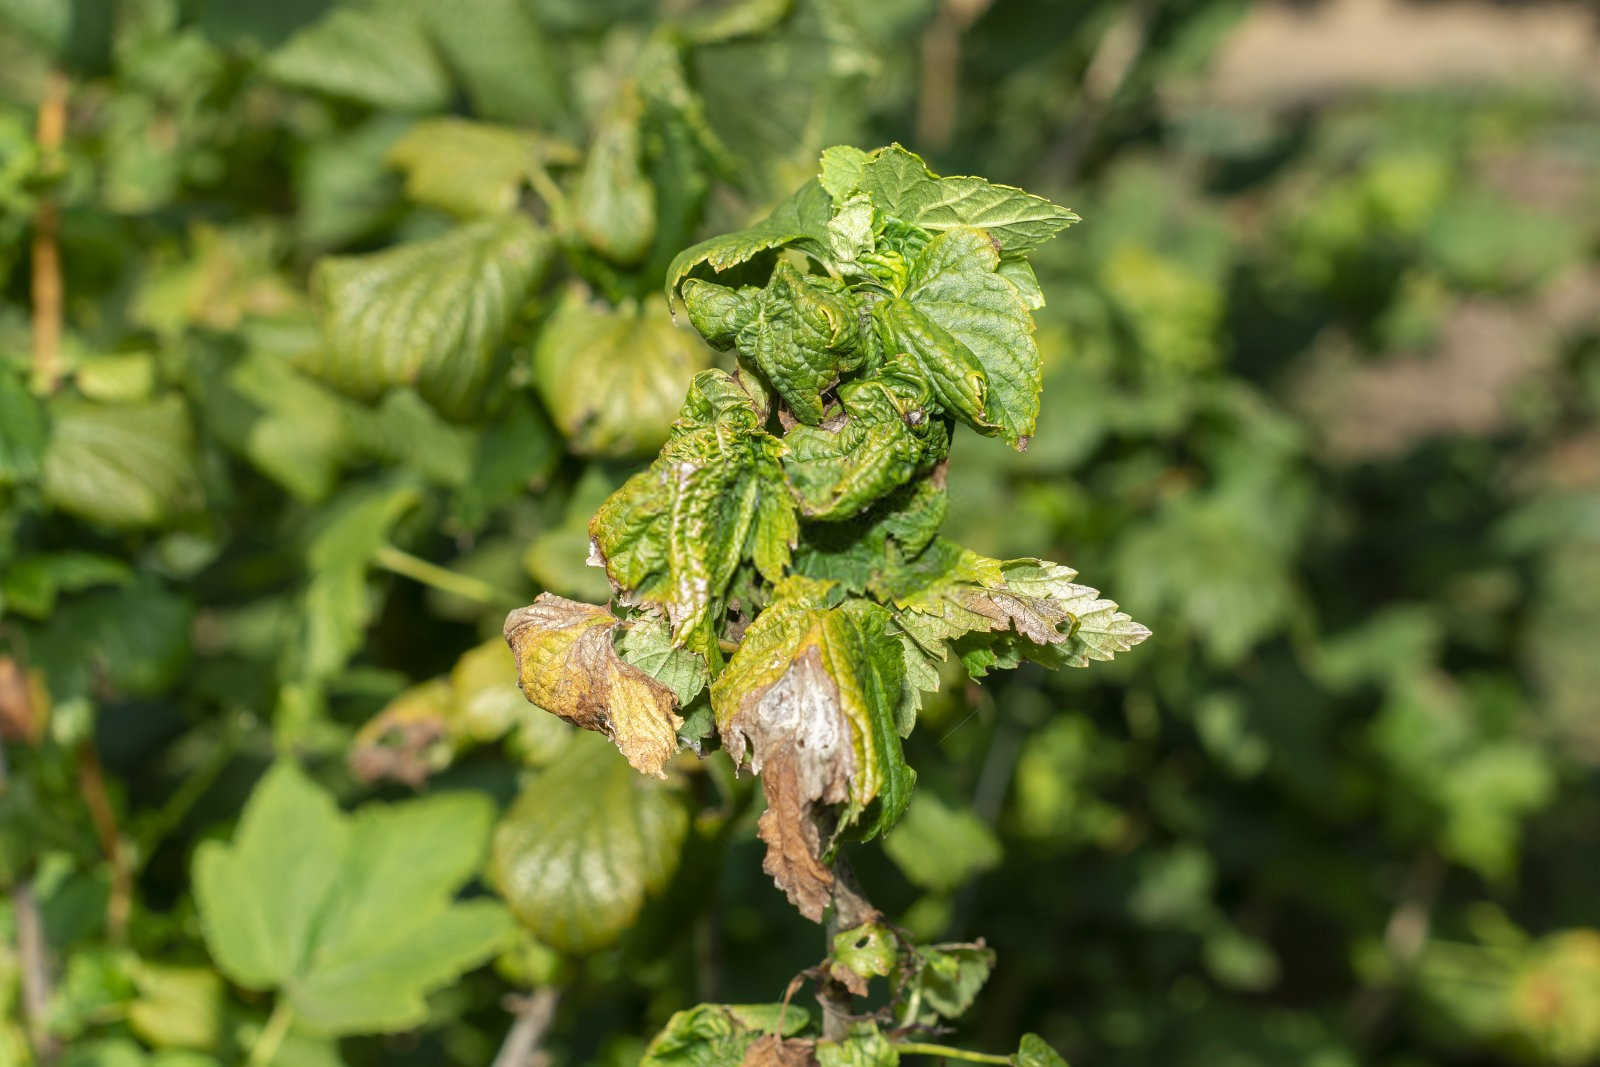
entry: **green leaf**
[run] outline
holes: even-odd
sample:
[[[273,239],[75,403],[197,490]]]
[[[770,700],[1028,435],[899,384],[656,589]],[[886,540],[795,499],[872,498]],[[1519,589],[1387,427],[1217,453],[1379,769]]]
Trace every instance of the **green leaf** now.
[[[23,384],[7,371],[0,369],[0,487],[31,481],[39,476],[45,452],[48,428],[44,409]]]
[[[903,818],[885,838],[884,850],[912,883],[924,889],[942,892],[954,891],[974,876],[999,866],[1003,854],[1000,843],[990,828],[971,809],[951,807],[926,790],[916,795]]]
[[[929,477],[917,479],[891,492],[856,518],[807,527],[794,559],[794,570],[810,577],[836,581],[857,595],[880,586],[884,576],[898,573],[933,541],[944,521],[948,508],[948,493],[938,468]]]
[[[449,117],[425,119],[412,126],[385,154],[388,162],[406,173],[406,194],[410,200],[439,208],[465,218],[486,215],[503,215],[517,208],[520,195],[532,172],[551,158],[572,152],[531,131]]]
[[[736,763],[746,763],[761,777],[769,806],[758,827],[769,848],[764,867],[802,913],[818,922],[832,897],[833,875],[822,863],[823,844],[813,810],[820,805],[841,805],[839,829],[851,827],[875,800],[878,816],[860,828],[867,837],[894,824],[909,800],[915,776],[903,759],[895,719],[903,682],[903,652],[886,610],[866,600],[850,600],[832,608],[833,584],[795,576],[778,583],[773,601],[751,624],[725,670],[712,683],[711,698],[723,744]]]
[[[986,435],[998,434],[1021,452],[1037,421],[1042,383],[1042,363],[1032,335],[1033,322],[1022,296],[1011,282],[995,273],[1000,261],[998,249],[983,231],[959,226],[945,231],[932,239],[911,264],[906,291],[900,299],[881,302],[874,310],[881,343],[889,356],[904,352],[921,367],[947,411]]]
[[[440,237],[361,256],[323,258],[313,270],[311,288],[321,316],[326,351],[307,358],[307,367],[333,384],[358,395],[373,396],[392,386],[412,386],[449,416],[471,413],[490,377],[496,349],[526,299],[545,272],[553,252],[550,235],[519,214],[464,224]]]
[[[120,587],[92,590],[58,604],[43,630],[32,638],[29,651],[34,661],[48,673],[50,694],[58,702],[73,697],[94,695],[102,698],[151,697],[161,693],[181,678],[193,652],[190,629],[195,613],[192,605],[145,574]]]
[[[1014,641],[1018,651],[1049,666],[1087,667],[1090,661],[1111,659],[1115,653],[1128,651],[1149,636],[1149,630],[1118,610],[1115,603],[1101,598],[1097,590],[1071,582],[1077,573],[1067,566],[1031,559],[1001,561],[988,558],[941,540],[903,572],[886,579],[884,591],[896,608],[896,621],[924,650],[939,654],[942,641],[954,640],[969,634],[994,634],[1002,645]]]
[[[881,215],[921,229],[937,232],[975,227],[986,231],[1007,255],[1030,251],[1079,219],[1074,212],[1011,186],[994,184],[975,176],[936,177],[920,158],[897,144],[878,150],[870,161],[862,163],[852,154],[824,154],[823,167],[835,198],[859,191],[867,194]],[[859,168],[859,180],[851,181],[855,168]]]
[[[847,1036],[839,1041],[820,1040],[815,1047],[816,1062],[820,1067],[897,1067],[900,1061],[898,1051],[873,1023],[858,1023],[852,1025]]]
[[[946,457],[950,438],[927,386],[913,373],[900,373],[904,368],[894,367],[877,377],[847,383],[837,390],[843,418],[830,419],[826,427],[797,426],[785,436],[784,468],[803,517],[815,520],[843,520],[857,517],[875,502],[910,482],[920,471]]]
[[[1022,1037],[1015,1059],[1017,1067],[1069,1067],[1064,1058],[1036,1034],[1028,1033]]]
[[[686,388],[694,375],[710,366],[712,354],[691,332],[673,325],[661,297],[653,296],[636,305],[612,308],[590,300],[581,285],[569,286],[556,310],[541,332],[534,356],[535,382],[542,400],[574,452],[583,455],[624,458],[651,453],[665,441]]]
[[[643,258],[654,242],[657,220],[656,190],[642,171],[641,127],[644,104],[634,89],[628,85],[599,124],[584,161],[572,199],[573,220],[576,230],[591,247],[613,262],[629,266]]]
[[[648,1046],[638,1067],[740,1067],[750,1046],[763,1035],[774,1034],[787,1037],[802,1032],[809,1023],[809,1015],[803,1007],[791,1004],[730,1005],[703,1004],[675,1013]]]
[[[124,585],[132,579],[133,571],[124,561],[92,553],[68,551],[24,556],[5,570],[1,586],[5,608],[35,618],[45,618],[53,611],[59,594],[78,591],[101,585]]]
[[[492,120],[558,128],[567,106],[569,70],[558,53],[562,43],[545,32],[524,0],[475,0],[470,17],[463,17],[457,7],[423,1],[418,8],[449,65],[472,104],[473,113]]]
[[[332,799],[289,762],[280,762],[261,780],[246,806],[231,844],[207,840],[197,850],[194,866],[195,894],[207,945],[224,974],[249,989],[275,989],[288,1000],[300,1025],[330,1034],[406,1029],[426,1020],[425,994],[491,956],[512,932],[504,909],[493,901],[452,902],[453,893],[477,869],[493,815],[489,801],[477,794],[441,794],[394,805],[368,804],[353,815],[340,814]]]
[[[989,977],[995,964],[995,953],[980,941],[972,944],[943,944],[920,946],[915,950],[919,966],[914,978],[915,991],[920,994],[921,1002],[946,1019],[958,1018],[969,1009]]]
[[[633,767],[643,773],[665,779],[664,765],[678,750],[677,732],[683,723],[673,691],[618,656],[612,642],[620,623],[607,609],[543,593],[530,605],[511,612],[505,620],[504,634],[518,665],[518,684],[529,701],[583,729],[596,731],[611,739]]]
[[[273,77],[289,85],[346,97],[380,108],[416,112],[442,110],[450,103],[451,84],[420,19],[397,3],[371,7],[339,6],[315,23],[297,33],[267,57],[262,68]]]
[[[43,460],[44,493],[51,505],[91,521],[112,526],[157,526],[200,505],[202,493],[193,453],[193,432],[186,404],[175,394],[140,404],[102,405],[62,395],[51,404],[51,435]]]
[[[830,955],[829,972],[859,997],[867,994],[871,977],[890,976],[898,959],[898,942],[891,931],[875,923],[869,923],[837,933],[832,939]]]
[[[810,181],[781,203],[764,219],[744,229],[716,236],[693,246],[678,254],[669,266],[666,281],[666,295],[670,301],[694,269],[702,265],[719,272],[749,261],[761,252],[791,245],[821,254],[828,248],[827,228],[833,214],[828,195],[817,181]]]
[[[589,526],[596,558],[602,562],[624,605],[657,607],[665,612],[677,642],[714,621],[713,605],[719,603],[741,560],[751,558],[764,576],[775,581],[786,566],[798,533],[793,504],[784,485],[780,459],[784,446],[762,428],[763,417],[737,380],[720,370],[697,374],[667,443],[648,469],[633,476],[602,505]],[[709,632],[701,632],[696,649],[709,655]]]
[[[626,662],[638,668],[672,691],[680,708],[686,707],[709,683],[708,667],[704,656],[673,645],[669,626],[660,618],[645,616],[628,625],[616,643],[616,653]]]
[[[378,551],[388,543],[389,533],[399,518],[421,500],[419,492],[412,486],[356,487],[331,506],[324,525],[311,540],[306,560],[312,577],[305,593],[306,645],[304,669],[312,678],[325,678],[342,669],[350,656],[359,648],[375,608],[365,575]]]
[[[602,739],[580,732],[562,758],[527,785],[495,830],[490,869],[491,880],[521,922],[542,942],[567,953],[589,953],[614,943],[635,921],[647,895],[662,890],[678,865],[680,848],[688,827],[688,816],[677,790],[638,774]]]
[[[764,290],[741,290],[746,302],[733,339],[739,351],[762,375],[799,421],[812,426],[821,421],[824,412],[821,394],[835,384],[843,373],[859,368],[866,355],[859,338],[858,311],[843,283],[829,278],[802,274],[787,262],[779,262]],[[704,293],[704,285],[685,291],[686,303],[692,293]]]
[[[215,1048],[219,1041],[227,994],[219,975],[208,967],[172,966],[135,959],[127,966],[139,996],[127,1005],[127,1022],[139,1037],[156,1048],[172,1047]]]

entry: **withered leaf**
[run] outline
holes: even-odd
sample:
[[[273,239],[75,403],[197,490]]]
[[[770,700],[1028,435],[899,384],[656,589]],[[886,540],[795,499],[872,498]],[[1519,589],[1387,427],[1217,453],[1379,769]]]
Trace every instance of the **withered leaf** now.
[[[802,913],[819,922],[834,893],[834,878],[821,860],[823,840],[814,808],[839,804],[838,830],[851,828],[875,801],[877,818],[857,829],[867,837],[887,827],[903,812],[916,777],[903,760],[895,720],[903,680],[904,653],[885,609],[865,600],[851,600],[829,607],[835,583],[795,576],[778,583],[775,601],[752,623],[728,665],[712,686],[711,698],[721,735],[730,755],[762,776],[769,806],[758,827],[769,848],[764,867]]]
[[[749,1047],[741,1063],[741,1067],[815,1067],[817,1062],[814,1055],[815,1041],[806,1039],[785,1039],[777,1035],[767,1035],[760,1038]]]
[[[672,691],[618,656],[613,645],[614,630],[621,624],[605,609],[544,592],[530,605],[510,612],[503,631],[518,663],[518,684],[529,701],[580,727],[604,734],[614,742],[631,765],[641,772],[664,778],[663,766],[678,750],[677,730],[682,724]]]

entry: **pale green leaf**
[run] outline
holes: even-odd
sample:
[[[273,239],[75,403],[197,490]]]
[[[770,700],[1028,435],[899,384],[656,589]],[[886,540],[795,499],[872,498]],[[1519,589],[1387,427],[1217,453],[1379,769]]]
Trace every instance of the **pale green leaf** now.
[[[44,492],[50,504],[86,519],[112,526],[153,526],[194,509],[201,503],[201,489],[193,451],[193,434],[187,407],[178,396],[168,395],[158,400],[136,404],[102,405],[66,396],[58,397],[51,405],[51,435],[43,460]]]
[[[815,1058],[819,1067],[897,1067],[900,1061],[898,1050],[878,1029],[874,1023],[858,1023],[852,1025],[847,1036],[837,1041],[820,1040],[815,1047]]]
[[[407,198],[465,217],[506,214],[518,206],[520,195],[534,169],[544,164],[552,155],[564,155],[560,146],[532,131],[448,117],[426,119],[417,123],[387,151],[386,161],[405,172]]]
[[[914,797],[904,816],[884,840],[884,850],[910,881],[921,888],[941,892],[949,892],[959,888],[972,877],[996,867],[1002,859],[1002,848],[992,830],[971,809],[951,807],[925,789]]]
[[[522,215],[513,214],[463,225],[442,236],[367,255],[323,258],[313,270],[312,291],[321,316],[325,350],[306,359],[307,367],[336,386],[368,397],[394,386],[411,386],[448,415],[471,413],[489,380],[497,347],[527,296],[544,274],[554,249],[549,235]]]
[[[942,944],[919,946],[916,950],[918,968],[914,977],[915,987],[925,1005],[938,1015],[948,1019],[959,1017],[969,1009],[992,972],[996,959],[995,952],[980,942],[969,944]]]
[[[589,953],[614,943],[634,922],[648,895],[662,889],[676,868],[689,817],[674,788],[636,773],[604,739],[580,732],[563,758],[528,784],[495,830],[490,869],[491,879],[520,921],[543,943],[569,953]]]
[[[765,290],[740,290],[746,305],[738,315],[734,341],[739,351],[761,374],[800,422],[813,425],[821,421],[824,412],[821,394],[838,381],[840,375],[861,366],[865,353],[860,344],[857,309],[843,283],[829,278],[802,274],[788,263],[779,262]],[[703,285],[692,290],[703,298],[709,286]]]
[[[324,678],[340,670],[360,645],[373,612],[373,598],[367,583],[367,570],[398,519],[420,501],[420,493],[413,487],[403,485],[352,489],[330,508],[326,522],[309,543],[307,558],[311,579],[305,594],[306,635],[304,668],[311,677]]]
[[[620,458],[649,454],[664,442],[690,380],[711,363],[711,352],[689,331],[673,325],[662,299],[654,295],[635,305],[613,308],[589,299],[581,285],[568,288],[556,310],[541,332],[534,356],[535,383],[543,402],[575,453]]]
[[[657,219],[656,191],[642,170],[642,139],[643,102],[631,85],[623,91],[598,126],[584,160],[572,201],[573,219],[576,230],[591,247],[612,261],[625,265],[637,263],[649,251],[655,235]]]
[[[487,799],[474,794],[444,794],[394,805],[368,805],[352,817],[340,813],[330,798],[290,763],[279,763],[261,781],[246,807],[232,844],[205,841],[195,855],[195,883],[203,930],[214,958],[229,977],[250,989],[275,989],[289,1001],[301,1026],[329,1034],[406,1029],[427,1018],[424,994],[490,956],[507,938],[511,929],[504,909],[491,901],[451,902],[455,891],[477,869],[493,813]]]
[[[368,8],[341,5],[295,35],[267,57],[263,65],[267,73],[286,84],[354,99],[378,107],[404,111],[422,112],[442,109],[450,102],[451,84],[420,19],[396,3]]]
[[[4,570],[0,588],[5,609],[36,618],[44,618],[50,615],[60,594],[79,591],[101,585],[125,585],[133,578],[133,572],[127,563],[115,558],[86,552],[67,551],[51,553],[32,554],[21,557]]]
[[[861,165],[859,181],[846,186],[850,173],[843,157],[834,157],[830,182],[841,192],[865,192],[881,214],[907,224],[935,232],[974,227],[987,231],[1007,254],[1025,252],[1035,248],[1078,219],[1074,212],[1014,187],[992,183],[975,176],[936,177],[919,157],[896,144],[879,150],[871,161]]]
[[[616,643],[617,654],[626,662],[638,668],[672,691],[680,708],[686,707],[709,683],[708,665],[702,655],[676,646],[672,643],[669,625],[658,617],[646,616],[634,620],[626,626]]]
[[[942,642],[973,634],[993,634],[1003,643],[1014,639],[1020,652],[1048,665],[1086,667],[1090,661],[1108,660],[1142,642],[1150,633],[1092,588],[1072,582],[1077,573],[1066,566],[1029,559],[995,561],[940,540],[901,574],[887,577],[883,587],[896,609],[897,623],[926,650],[937,654]]]

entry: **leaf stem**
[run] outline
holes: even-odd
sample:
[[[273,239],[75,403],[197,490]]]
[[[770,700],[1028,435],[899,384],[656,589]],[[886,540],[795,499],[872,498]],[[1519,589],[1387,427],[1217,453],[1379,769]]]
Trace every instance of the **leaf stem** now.
[[[511,606],[511,599],[489,582],[442,567],[391,545],[383,545],[377,551],[373,560],[377,566],[445,593],[487,605]]]
[[[934,1056],[979,1063],[1011,1064],[1015,1061],[1011,1056],[983,1053],[935,1044],[918,1042],[895,1043],[896,1050],[901,1054]]]
[[[495,1058],[491,1067],[528,1067],[545,1062],[541,1050],[543,1040],[552,1022],[560,993],[555,987],[540,987],[528,998],[511,998],[516,1018]]]
[[[273,1010],[252,1046],[247,1062],[247,1067],[266,1067],[276,1056],[293,1022],[294,1012],[287,998],[280,996],[275,1003]]]
[[[79,743],[75,754],[79,787],[102,851],[111,871],[110,891],[107,906],[107,922],[108,936],[113,943],[121,944],[125,939],[132,906],[133,890],[133,871],[106,783],[104,771],[92,738],[86,738]]]

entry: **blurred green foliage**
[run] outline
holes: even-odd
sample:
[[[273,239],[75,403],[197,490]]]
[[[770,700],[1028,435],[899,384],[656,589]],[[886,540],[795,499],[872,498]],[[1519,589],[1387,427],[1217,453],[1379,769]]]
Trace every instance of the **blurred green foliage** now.
[[[886,846],[851,850],[859,879],[895,924],[938,945],[920,980],[956,1012],[982,935],[997,962],[957,1035],[966,1047],[1017,1050],[1021,1062],[1136,1065],[1585,1064],[1600,1058],[1600,654],[1600,105],[1576,86],[1462,87],[1220,104],[1206,95],[1206,66],[1251,11],[1244,3],[997,1],[959,31],[959,78],[918,42],[967,6],[923,0],[474,0],[470,6],[405,0],[0,0],[0,883],[0,1064],[32,1064],[49,1047],[70,1067],[491,1063],[511,1024],[506,993],[560,989],[542,1044],[557,1063],[632,1064],[679,1039],[743,1041],[746,1023],[690,1006],[720,999],[758,1016],[828,947],[761,874],[757,792],[720,756],[680,758],[666,784],[636,777],[608,747],[523,704],[494,637],[505,610],[543,590],[600,600],[583,522],[659,442],[691,373],[713,359],[659,304],[667,262],[692,240],[744,226],[814,171],[822,145],[908,143],[940,171],[1015,183],[1073,207],[1085,221],[1037,253],[1045,402],[1027,453],[964,434],[950,470],[950,536],[988,555],[1069,558],[1156,632],[1141,650],[1088,674],[1023,669],[970,688],[954,663],[907,748],[921,792]],[[288,904],[474,915],[481,926],[449,952],[390,962],[391,931],[350,931],[322,956],[308,926],[292,965],[258,967],[214,921],[222,870],[246,887],[283,885]],[[367,1004],[275,1012],[339,962],[383,969]],[[60,344],[35,330],[42,233],[61,255]],[[408,843],[408,894],[336,872]],[[953,111],[918,119],[942,79],[956,81]],[[465,804],[452,832],[402,825]],[[290,880],[340,879],[341,893],[289,894]],[[262,822],[275,800],[318,813]],[[59,105],[65,139],[39,133]]]

